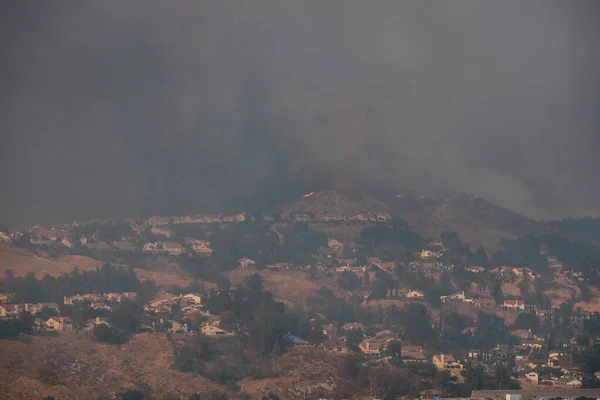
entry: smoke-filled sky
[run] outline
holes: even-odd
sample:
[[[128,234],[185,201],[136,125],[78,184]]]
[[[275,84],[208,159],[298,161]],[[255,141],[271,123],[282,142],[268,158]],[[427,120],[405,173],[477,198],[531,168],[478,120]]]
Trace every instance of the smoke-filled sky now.
[[[98,216],[169,214],[264,207],[313,188],[374,185],[431,192],[450,190],[471,193],[532,217],[549,218],[598,212],[600,158],[600,7],[596,1],[407,1],[317,0],[187,1],[111,0],[107,1],[3,2],[0,6],[0,220],[14,226]]]

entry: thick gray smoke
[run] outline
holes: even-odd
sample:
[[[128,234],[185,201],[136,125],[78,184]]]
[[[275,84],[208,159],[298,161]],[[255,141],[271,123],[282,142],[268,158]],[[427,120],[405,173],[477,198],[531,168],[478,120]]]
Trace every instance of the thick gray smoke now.
[[[435,192],[450,190],[475,194],[527,215],[545,218],[597,212],[600,191],[596,178],[600,163],[596,154],[600,146],[600,54],[597,3],[546,1],[315,1],[115,1],[5,2],[0,13],[2,64],[0,68],[1,219],[12,225],[106,215],[176,214],[223,209],[264,207],[314,187],[347,187],[377,184]]]

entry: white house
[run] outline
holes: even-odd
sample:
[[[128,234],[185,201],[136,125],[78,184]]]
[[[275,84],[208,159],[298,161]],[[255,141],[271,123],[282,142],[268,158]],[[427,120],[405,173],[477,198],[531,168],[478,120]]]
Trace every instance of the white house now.
[[[443,303],[446,303],[452,301],[465,302],[465,292],[463,291],[461,292],[457,292],[447,296],[441,296],[440,299]]]
[[[525,311],[525,304],[523,300],[505,300],[503,304],[503,307],[508,309]]]
[[[238,261],[239,267],[242,268],[254,268],[255,266],[256,265],[254,260],[247,258],[240,258]]]

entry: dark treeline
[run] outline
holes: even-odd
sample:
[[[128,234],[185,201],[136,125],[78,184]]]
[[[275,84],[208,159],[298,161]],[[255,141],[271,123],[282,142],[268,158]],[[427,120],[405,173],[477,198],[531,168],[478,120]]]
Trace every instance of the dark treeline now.
[[[71,296],[86,293],[136,292],[141,284],[132,269],[120,269],[109,264],[105,264],[95,270],[83,271],[76,268],[70,273],[64,274],[57,277],[47,275],[40,279],[36,278],[34,274],[30,273],[23,277],[13,277],[11,270],[5,270],[5,276],[0,282],[0,292],[14,293],[13,303],[62,302],[63,296]]]
[[[562,232],[567,232],[582,239],[595,240],[600,240],[600,218],[583,217],[585,218],[568,218],[560,220],[547,222],[549,226]]]

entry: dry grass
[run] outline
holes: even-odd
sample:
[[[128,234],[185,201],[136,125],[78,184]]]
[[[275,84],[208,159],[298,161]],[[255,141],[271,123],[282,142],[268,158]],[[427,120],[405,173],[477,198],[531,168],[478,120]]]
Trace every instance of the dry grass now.
[[[193,281],[190,275],[184,270],[180,268],[178,264],[174,263],[169,263],[163,267],[159,265],[153,265],[151,269],[135,269],[136,276],[142,281],[149,279],[154,281],[158,286],[169,286],[176,285],[184,287],[185,286],[189,286]]]
[[[41,277],[47,274],[55,276],[70,272],[76,267],[82,270],[90,270],[100,266],[104,263],[85,256],[68,255],[64,255],[56,259],[46,257],[42,257],[33,253],[26,249],[17,248],[10,245],[0,245],[0,272],[11,268],[15,276],[23,276],[32,271],[37,277]]]
[[[263,393],[271,392],[278,395],[282,399],[304,399],[306,395],[315,398],[321,396],[333,396],[340,399],[343,393],[354,394],[358,389],[355,383],[343,378],[346,374],[345,365],[346,356],[327,352],[313,348],[294,349],[273,361],[272,369],[279,377],[256,380],[248,378],[241,381],[242,391],[251,395],[253,399],[259,399]]]
[[[168,394],[174,394],[186,399],[191,393],[206,393],[212,390],[224,391],[223,387],[195,374],[179,372],[173,369],[173,351],[170,343],[165,334],[146,334],[136,335],[128,344],[117,346],[97,343],[83,334],[72,334],[62,333],[55,337],[31,337],[31,343],[0,340],[0,399],[38,399],[51,395],[58,399],[91,399],[118,393],[130,388],[147,388],[158,398]]]
[[[298,304],[304,306],[307,297],[313,295],[315,291],[322,287],[327,287],[332,289],[338,294],[335,278],[320,279],[316,281],[312,281],[308,279],[308,274],[301,271],[277,271],[246,269],[238,269],[229,271],[225,274],[233,286],[241,285],[246,277],[254,274],[259,273],[263,280],[265,289],[271,291],[276,298],[289,305]]]

